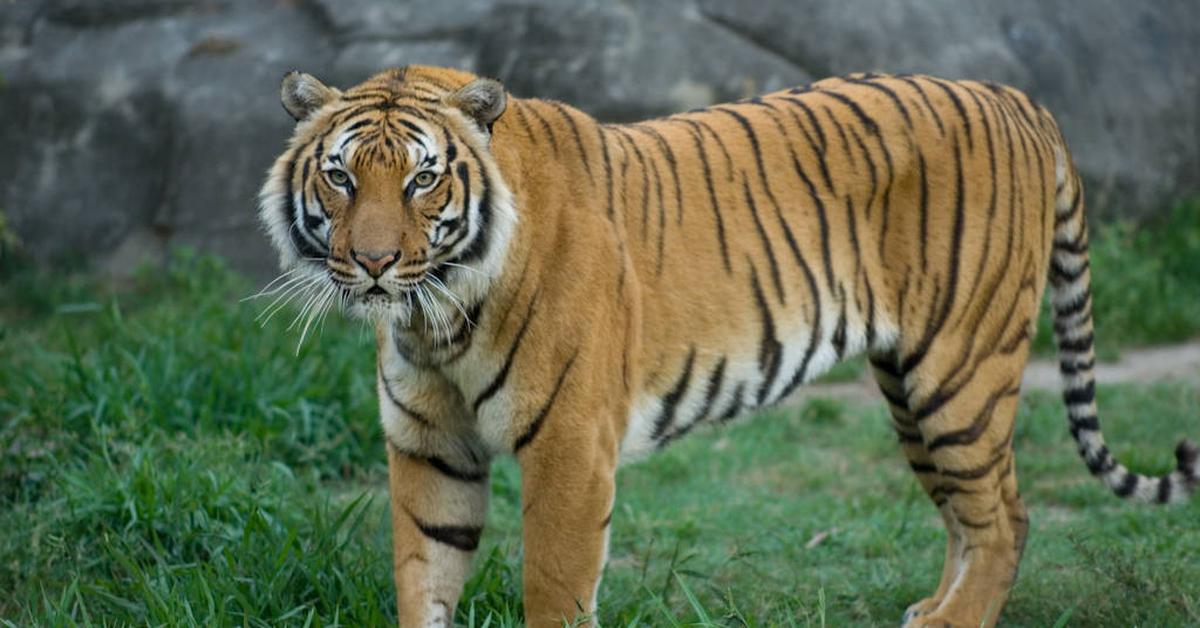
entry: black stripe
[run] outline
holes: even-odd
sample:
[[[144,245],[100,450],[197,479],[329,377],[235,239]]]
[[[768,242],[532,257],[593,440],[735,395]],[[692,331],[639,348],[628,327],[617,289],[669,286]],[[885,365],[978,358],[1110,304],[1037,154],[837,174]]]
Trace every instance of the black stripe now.
[[[295,176],[296,161],[300,159],[299,154],[307,150],[307,145],[296,152],[296,156],[289,162],[286,174],[287,179],[285,189],[286,195],[281,204],[280,208],[282,216],[288,226],[288,234],[299,255],[306,258],[324,258],[327,252],[315,244],[306,236],[311,236],[313,240],[320,240],[304,231],[307,225],[302,224],[302,218],[308,214],[304,208],[296,205]],[[302,179],[301,184],[301,196],[304,192]],[[309,159],[305,159],[306,167]],[[320,138],[314,141],[319,142]]]
[[[968,150],[973,150],[973,144],[971,123],[965,107],[961,100],[954,90],[943,81],[929,76],[929,80],[944,91],[951,100],[961,119],[964,125],[964,130],[967,142]]]
[[[424,458],[432,467],[444,475],[448,477],[462,482],[473,483],[481,482],[486,479],[488,474],[486,470],[478,471],[472,471],[456,469],[447,463],[441,458],[436,456],[432,456]]]
[[[457,261],[461,263],[468,263],[486,257],[491,243],[492,202],[493,204],[492,187],[482,160],[474,147],[467,143],[468,151],[481,175],[482,183],[482,188],[476,211],[477,215],[476,221],[478,226],[474,238],[463,252],[458,255]],[[463,215],[467,216],[471,208],[470,188],[464,188]],[[465,163],[460,163],[457,172],[461,180],[465,171]]]
[[[896,364],[894,358],[889,361],[880,357],[872,356],[868,359],[872,367],[881,372],[896,380],[903,382],[904,374],[899,368],[898,364]]]
[[[878,188],[878,183],[876,169],[876,164],[860,134],[855,127],[850,127],[850,134],[854,141],[860,150],[868,166],[868,173],[870,176],[870,190],[867,203],[865,208],[865,214],[868,219],[871,217],[871,211]]]
[[[743,171],[743,184],[745,200],[750,211],[756,230],[762,241],[772,279],[781,304],[787,303],[776,257],[773,251],[772,245],[759,217],[758,212],[751,193],[747,177]]]
[[[920,185],[919,206],[920,244],[921,265],[922,271],[928,271],[928,214],[929,188],[926,163],[919,147],[917,151],[919,180]]]
[[[956,179],[955,190],[955,214],[952,241],[951,256],[949,262],[950,267],[948,272],[947,289],[936,326],[941,327],[948,316],[957,290],[960,267],[965,226],[965,179],[960,146],[956,135],[953,143],[954,149]]]
[[[1163,476],[1159,478],[1158,483],[1156,501],[1161,504],[1165,504],[1170,501],[1171,491],[1171,480],[1169,476]]]
[[[712,178],[711,168],[704,148],[702,135],[694,129],[689,129],[703,169],[703,173],[716,226],[716,234],[723,262],[727,273],[733,273],[729,255],[724,225]]]
[[[864,111],[860,105],[854,100],[840,93],[831,91],[820,90],[814,92],[827,96],[836,100],[847,106],[864,127],[873,135],[880,135],[880,128],[876,121]]]
[[[1091,474],[1095,476],[1099,476],[1107,474],[1116,467],[1116,463],[1106,446],[1102,446],[1091,456],[1085,455],[1085,463]]]
[[[427,417],[402,403],[396,396],[381,371],[379,377],[386,395],[394,407],[404,414],[408,416],[414,421],[427,427],[431,427],[432,423]]]
[[[761,182],[774,211],[776,219],[797,264],[803,271],[811,291],[812,301],[816,314],[815,318],[819,327],[820,296],[811,270],[801,253],[793,232],[784,217],[781,209],[767,181],[765,171],[760,161],[759,166],[759,173]],[[790,143],[786,141],[789,155],[794,166],[809,185],[810,193],[818,204],[822,202],[816,195],[813,187],[801,168],[799,160]],[[777,110],[772,106],[768,105],[768,116],[780,132],[780,136],[785,138],[789,135],[784,127],[775,114]],[[795,379],[788,390],[800,381]],[[797,375],[802,376],[802,372],[798,370]]]
[[[528,305],[525,317],[513,340],[502,367],[486,388],[478,395],[473,404],[473,410],[477,415],[482,404],[494,396],[505,383],[514,360],[515,355],[527,330],[535,308],[540,291],[532,296]]]
[[[920,422],[935,414],[943,405],[956,396],[957,390],[949,390],[945,388],[939,388],[932,393],[922,404],[919,408],[915,408],[913,412],[913,421]]]
[[[832,113],[827,106],[825,108],[826,112],[829,116],[830,122],[834,127],[838,135],[847,161],[851,166],[852,170],[856,173],[858,172],[858,165],[851,150],[849,140],[844,127],[841,123]],[[830,187],[832,190],[832,182]]]
[[[759,351],[759,370],[763,373],[764,377],[757,394],[757,403],[763,406],[778,374],[783,355],[783,347],[777,338],[774,321],[764,295],[754,265],[750,263],[752,292],[762,320],[762,338]]]
[[[720,135],[713,130],[712,127],[702,120],[699,121],[681,118],[680,121],[689,125],[694,129],[706,131],[711,135],[716,142],[726,164],[726,178],[729,182],[733,180],[733,163],[727,148]]]
[[[706,384],[705,391],[705,402],[696,416],[695,421],[699,421],[707,417],[720,391],[724,378],[725,370],[727,362],[725,356],[722,356],[715,367]]]
[[[828,150],[823,150],[817,154],[818,165],[822,174],[822,178],[828,190],[832,193],[836,193],[828,165],[827,158]],[[841,125],[837,121],[832,111],[827,107],[822,106],[822,109],[829,118],[831,122],[837,126],[840,131]]]
[[[932,116],[938,128],[941,135],[945,136],[945,128],[942,120],[937,110],[933,105],[923,87],[915,79],[908,77],[897,77],[911,86],[919,95],[929,112]]]
[[[481,299],[466,309],[465,315],[460,314],[461,324],[459,328],[448,340],[451,346],[453,346],[465,340],[469,340],[474,337],[472,333],[475,328],[485,301]]]
[[[656,130],[649,127],[636,125],[627,128],[649,135],[656,140],[656,142],[662,150],[667,161],[673,182],[677,208],[677,225],[682,223],[683,210],[682,191],[679,177],[677,169],[677,164],[674,153],[670,145],[662,135]]]
[[[1088,251],[1088,246],[1086,232],[1081,230],[1077,237],[1073,240],[1061,240],[1056,237],[1054,241],[1054,248],[1056,252],[1064,251],[1076,255],[1085,255]]]
[[[907,126],[912,128],[912,120],[908,109],[896,93],[890,88],[880,84],[868,80],[849,78],[845,80],[850,83],[874,89],[886,95],[892,101],[903,117]]]
[[[1120,485],[1114,491],[1117,496],[1124,498],[1131,496],[1137,488],[1138,480],[1138,476],[1127,471]]]
[[[655,421],[651,439],[656,441],[661,438],[673,421],[679,403],[690,385],[696,350],[694,346],[690,346],[688,354],[682,371],[674,385],[662,399],[662,408],[659,415]]]
[[[1065,375],[1075,375],[1081,372],[1090,371],[1095,367],[1095,361],[1094,357],[1084,362],[1060,362],[1060,372]]]
[[[481,526],[455,525],[433,525],[423,522],[410,512],[410,516],[421,533],[433,540],[450,546],[465,552],[471,552],[477,549],[483,530]]]
[[[947,291],[941,302],[938,314],[927,321],[923,337],[914,352],[905,358],[902,369],[909,372],[918,365],[926,353],[933,339],[941,329],[950,313],[957,287],[965,225],[965,183],[960,144],[956,134],[953,143],[955,162],[955,213],[950,254],[948,275],[946,283]]]
[[[789,97],[782,97],[782,99],[799,107],[808,119],[814,130],[817,135],[817,138],[820,144],[820,151],[823,152],[827,149],[827,140],[822,127],[819,123],[813,111],[801,98]]]
[[[599,142],[602,152],[604,171],[607,187],[607,200],[608,218],[612,220],[615,212],[614,203],[614,182],[608,146],[602,125],[596,124]],[[618,239],[618,244],[623,247],[623,240]]]
[[[633,151],[639,165],[639,171],[642,183],[641,188],[641,215],[642,241],[645,242],[648,236],[649,206],[649,173],[644,155],[640,149],[633,140],[629,138],[627,134],[622,131],[618,130],[623,146],[628,145]]]
[[[1095,402],[1095,380],[1090,380],[1083,387],[1066,389],[1063,394],[1064,401],[1066,405],[1088,404]]]
[[[658,212],[658,229],[656,267],[656,275],[661,275],[663,266],[663,257],[665,234],[665,203],[661,176],[653,156],[647,159],[637,145],[637,139],[632,136],[627,127],[613,126],[612,128],[624,138],[633,146],[640,160],[648,162],[650,170],[649,175],[653,181]],[[646,207],[649,203],[648,198],[643,202],[643,231],[646,231]],[[643,166],[643,177],[647,174]]]
[[[977,467],[962,469],[941,469],[940,473],[944,475],[958,479],[969,480],[979,479],[987,475],[1000,461],[1005,456],[997,455],[992,457],[989,461]]]
[[[589,177],[592,176],[589,162],[578,127],[572,116],[560,102],[554,101],[548,101],[551,106],[560,114],[567,123],[574,139],[581,156],[583,166]]]
[[[1072,434],[1077,437],[1079,431],[1100,431],[1100,425],[1098,419],[1093,413],[1085,416],[1079,417],[1069,416],[1069,422],[1071,426]]]
[[[826,209],[821,197],[812,181],[805,172],[798,159],[793,156],[793,166],[795,171],[807,188],[819,220],[822,257],[823,256],[826,284],[832,295],[834,284],[828,222],[826,215]]]
[[[1056,318],[1063,319],[1076,316],[1082,312],[1090,303],[1090,291],[1085,290],[1073,301],[1069,305],[1060,308],[1056,306],[1054,309]]]
[[[537,138],[527,119],[526,119],[521,107],[515,107],[514,109],[518,123],[520,124],[526,136],[533,142],[537,143]]]
[[[557,155],[559,151],[557,140],[552,128],[548,122],[541,114],[536,106],[531,101],[529,111],[534,118],[538,121],[550,142],[553,152]]]
[[[665,236],[665,205],[661,180],[661,176],[658,170],[655,160],[651,159],[649,162],[651,167],[651,171],[655,183],[655,187],[658,211],[658,224],[657,253],[655,271],[657,275],[661,275],[663,267]]]
[[[913,461],[909,462],[910,467],[914,472],[919,473],[929,474],[938,472],[937,468],[933,464],[925,463],[920,463]]]
[[[840,361],[844,354],[846,342],[846,303],[845,292],[840,282],[838,286],[839,300],[839,315],[831,341],[835,349],[835,354]]]
[[[1094,334],[1090,332],[1084,336],[1077,339],[1073,339],[1063,338],[1058,341],[1058,347],[1060,352],[1068,351],[1073,352],[1085,352],[1092,349],[1094,341]]]
[[[983,288],[988,296],[988,305],[975,309],[976,313],[970,325],[974,327],[988,309],[1001,283],[1008,273],[1008,265],[1011,255],[1011,250],[1006,250],[1005,260],[1003,264],[992,266],[996,271],[991,282],[984,283],[985,265],[989,257],[992,238],[985,238],[982,252],[979,256],[974,280],[964,303],[976,303],[975,296],[978,290]],[[973,89],[964,87],[976,106],[985,135],[989,168],[988,184],[989,188],[988,215],[984,233],[993,233],[993,225],[998,204],[997,167],[995,145],[991,123],[979,97]],[[960,325],[966,317],[967,312],[965,309],[959,320]]]
[[[972,420],[968,427],[947,432],[939,435],[926,444],[926,449],[931,452],[942,447],[956,445],[969,445],[977,441],[990,424],[992,415],[996,406],[1002,399],[1016,395],[1020,392],[1017,387],[994,391],[987,399],[984,405]]]
[[[1051,270],[1055,278],[1060,281],[1070,284],[1075,282],[1081,278],[1084,272],[1088,270],[1090,266],[1090,261],[1086,259],[1074,270],[1069,270],[1060,263],[1057,258],[1053,258],[1051,262]]]
[[[733,117],[743,129],[752,147],[759,176],[761,186],[774,210],[779,223],[798,263],[804,266],[808,266],[802,259],[792,231],[783,217],[779,204],[772,191],[764,164],[757,135],[749,121],[738,112],[730,109],[718,107],[714,110]],[[828,257],[828,231],[827,226],[823,221],[822,244]],[[832,282],[831,265],[827,259],[826,273],[832,292]],[[795,154],[790,153],[794,164],[799,169],[799,162]],[[819,211],[824,222],[824,209],[822,204]]]
[[[540,409],[525,431],[515,442],[513,448],[514,455],[533,441],[542,427],[560,392],[566,377],[578,355],[578,349],[567,361],[557,378],[554,386],[547,400]]]
[[[391,92],[371,92],[362,92],[350,95],[341,95],[340,100],[344,102],[359,102],[372,100],[376,101],[383,100],[387,100],[391,98]],[[379,104],[377,103],[372,103],[372,106]]]
[[[685,435],[709,415],[723,383],[726,364],[726,358],[722,356],[713,370],[706,382],[704,390],[704,403],[694,417],[680,428],[663,436],[658,445],[660,448],[665,447],[668,443]]]
[[[868,314],[866,325],[866,344],[868,351],[874,346],[876,335],[876,311],[875,298],[869,273],[864,272],[863,275],[867,296]]]
[[[739,415],[743,409],[742,397],[745,385],[744,382],[739,382],[735,388],[731,397],[730,405],[715,419],[720,423],[726,423]]]
[[[899,408],[906,410],[908,409],[908,401],[906,396],[901,393],[896,393],[891,388],[881,384],[879,387],[881,392],[888,403]]]
[[[429,138],[424,129],[418,125],[402,117],[395,119],[398,123],[411,130],[416,135],[415,140],[427,147]]]

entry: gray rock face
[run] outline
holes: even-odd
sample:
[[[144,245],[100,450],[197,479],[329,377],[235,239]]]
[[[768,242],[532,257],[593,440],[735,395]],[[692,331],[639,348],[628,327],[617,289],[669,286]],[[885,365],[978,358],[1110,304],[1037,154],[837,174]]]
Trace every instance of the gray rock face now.
[[[268,273],[275,258],[256,223],[255,196],[263,175],[290,133],[291,121],[278,105],[278,80],[287,69],[300,68],[344,87],[389,66],[423,63],[461,67],[499,78],[516,94],[566,100],[608,121],[630,120],[728,100],[852,71],[913,72],[1002,81],[1025,90],[1056,113],[1089,185],[1090,206],[1102,214],[1142,215],[1200,190],[1200,74],[1193,68],[1200,55],[1200,5],[1193,0],[1130,3],[1117,0],[970,2],[955,0],[768,0],[741,3],[722,0],[442,0],[433,3],[349,0],[0,0],[0,206],[28,252],[48,262],[82,258],[119,272],[141,258],[161,255],[170,245],[185,244],[222,254],[246,271]]]

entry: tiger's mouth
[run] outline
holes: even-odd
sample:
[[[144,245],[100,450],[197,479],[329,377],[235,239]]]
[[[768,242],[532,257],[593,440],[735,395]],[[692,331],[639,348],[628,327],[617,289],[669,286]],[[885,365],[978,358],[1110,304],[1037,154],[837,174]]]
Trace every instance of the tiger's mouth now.
[[[434,264],[418,269],[409,269],[402,273],[386,273],[373,279],[361,275],[350,281],[332,271],[328,274],[331,284],[341,293],[342,309],[348,317],[379,322],[412,325],[416,320],[437,321],[448,320],[448,312],[463,308],[463,300],[447,283]]]

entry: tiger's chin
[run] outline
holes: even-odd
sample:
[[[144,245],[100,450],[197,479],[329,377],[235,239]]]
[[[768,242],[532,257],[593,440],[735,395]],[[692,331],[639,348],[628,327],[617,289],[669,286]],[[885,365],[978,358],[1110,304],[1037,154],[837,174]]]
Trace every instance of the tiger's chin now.
[[[345,309],[346,315],[350,318],[368,321],[374,323],[392,324],[397,323],[407,324],[411,321],[413,313],[413,306],[405,296],[382,292],[368,292],[350,298]]]

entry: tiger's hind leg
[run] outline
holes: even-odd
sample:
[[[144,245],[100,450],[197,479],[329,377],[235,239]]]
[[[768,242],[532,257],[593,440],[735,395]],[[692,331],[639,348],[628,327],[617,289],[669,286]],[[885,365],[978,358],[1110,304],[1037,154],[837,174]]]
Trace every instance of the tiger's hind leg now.
[[[961,542],[948,507],[947,499],[940,488],[942,484],[909,406],[898,359],[894,354],[872,355],[870,360],[875,378],[889,406],[892,426],[896,433],[903,452],[922,487],[938,508],[948,532],[942,577],[934,594],[909,606],[904,615],[904,621],[933,611],[940,605],[958,569]]]
[[[1028,526],[1025,509],[1017,493],[1012,441],[1021,377],[1028,352],[1028,329],[1017,329],[1015,339],[992,348],[974,348],[964,357],[962,347],[973,347],[969,338],[937,343],[907,372],[910,411],[930,466],[917,469],[944,518],[955,556],[947,559],[939,593],[906,618],[905,626],[994,626],[1013,585]],[[947,373],[944,365],[961,365]]]

